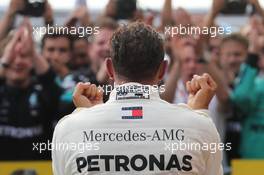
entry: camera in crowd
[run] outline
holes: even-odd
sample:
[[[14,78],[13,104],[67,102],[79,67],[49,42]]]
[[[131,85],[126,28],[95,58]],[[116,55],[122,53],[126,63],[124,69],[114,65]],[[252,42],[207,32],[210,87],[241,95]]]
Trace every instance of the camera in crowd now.
[[[250,6],[252,7],[249,13],[253,13],[255,10],[253,6],[249,4],[247,0],[226,0],[225,4],[226,4],[224,8],[221,12],[223,13],[221,14],[226,14],[230,15],[234,14],[235,16],[235,14],[240,15],[245,14],[249,11],[247,9],[249,5]]]
[[[117,13],[115,18],[118,20],[124,20],[133,18],[135,12],[137,8],[137,0],[116,0],[116,11]]]
[[[18,12],[18,13],[22,15],[27,16],[39,17],[43,15],[45,11],[45,5],[46,1],[44,0],[23,0],[25,1],[24,6],[24,8]]]

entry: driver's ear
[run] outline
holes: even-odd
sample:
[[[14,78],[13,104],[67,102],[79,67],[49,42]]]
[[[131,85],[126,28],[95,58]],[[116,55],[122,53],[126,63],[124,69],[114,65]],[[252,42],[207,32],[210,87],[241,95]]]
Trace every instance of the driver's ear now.
[[[168,64],[168,61],[164,60],[163,60],[159,68],[158,76],[159,80],[162,80],[166,72]]]
[[[108,73],[109,78],[114,80],[114,70],[113,63],[111,58],[106,58],[105,62],[107,70],[107,75]]]

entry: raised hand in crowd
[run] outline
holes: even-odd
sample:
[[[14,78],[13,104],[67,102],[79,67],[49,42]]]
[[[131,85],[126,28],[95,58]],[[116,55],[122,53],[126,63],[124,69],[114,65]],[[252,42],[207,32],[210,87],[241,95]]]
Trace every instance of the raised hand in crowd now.
[[[87,7],[85,6],[80,6],[76,8],[73,12],[69,18],[65,23],[65,27],[66,26],[68,27],[75,26],[77,22],[80,22],[80,25],[83,26],[87,26],[91,25],[91,22],[89,12]]]
[[[109,0],[106,6],[103,15],[102,13],[102,17],[107,17],[114,18],[116,15],[116,0]]]
[[[211,13],[213,16],[214,17],[216,17],[224,7],[225,5],[225,0],[213,0],[212,4]]]
[[[0,60],[1,64],[0,69],[0,77],[3,77],[5,72],[6,68],[8,68],[13,60],[15,59],[16,55],[18,52],[19,51],[17,47],[16,49],[16,44],[18,43],[21,35],[23,31],[23,29],[19,28],[15,33],[12,38],[9,42],[5,48],[1,59]]]
[[[26,5],[24,0],[11,0],[8,8],[3,18],[0,22],[0,41],[7,35],[12,28],[15,21],[15,18],[16,14],[24,9]],[[43,16],[46,25],[52,25],[53,23],[53,11],[50,4],[49,4],[48,0],[45,0],[45,8]]]
[[[46,0],[45,6],[45,10],[43,15],[45,23],[45,25],[53,25],[54,21],[54,14],[51,4],[47,1],[49,0]]]
[[[258,31],[255,29],[251,30],[251,31],[248,36],[249,42],[249,53],[251,53],[258,54],[261,48],[259,37]]]
[[[167,79],[165,81],[165,89],[167,90],[160,94],[161,98],[166,101],[172,103],[175,97],[175,93],[177,88],[177,84],[180,77],[181,63],[181,62],[179,59],[178,61],[174,61],[174,62],[171,66],[170,71],[169,71]]]
[[[224,8],[225,4],[225,0],[213,0],[211,8],[209,12],[204,18],[203,26],[208,28],[211,27],[216,26],[215,23],[215,19],[222,9]],[[210,38],[210,34],[208,35],[201,35],[201,37],[199,39],[199,50],[203,50],[204,49],[208,46],[209,38]],[[202,54],[202,51],[199,53]]]
[[[13,37],[6,47],[3,54],[1,61],[4,66],[3,68],[5,69],[10,67],[13,61],[18,57],[26,55],[30,58],[37,74],[43,74],[47,72],[49,67],[48,63],[42,58],[41,58],[39,54],[37,54],[32,36],[32,27],[28,19],[25,19],[22,24],[15,33]]]
[[[164,3],[163,8],[161,12],[161,31],[163,31],[165,26],[173,24],[172,13],[172,0],[165,0]]]
[[[21,50],[26,53],[27,52],[31,53],[33,65],[34,65],[35,72],[38,74],[43,74],[47,72],[49,68],[49,64],[48,63],[41,55],[36,52],[33,36],[32,26],[29,20],[26,17],[22,25],[22,28],[24,28],[24,32],[22,36],[21,37],[21,41],[20,45],[22,49]]]
[[[249,33],[248,37],[249,41],[249,47],[248,51],[251,55],[252,54],[258,55],[258,61],[257,66],[261,72],[262,71],[264,70],[264,54],[263,50],[264,46],[264,35],[259,35],[258,31],[257,30],[253,30]]]
[[[14,22],[16,13],[24,8],[25,4],[23,3],[26,1],[20,0],[11,0],[8,8],[4,15],[2,20],[0,22],[0,41],[7,35],[9,31],[12,27]]]
[[[259,2],[259,0],[248,0],[248,2],[252,4],[256,9],[257,13],[262,17],[262,22],[264,18],[264,12]]]

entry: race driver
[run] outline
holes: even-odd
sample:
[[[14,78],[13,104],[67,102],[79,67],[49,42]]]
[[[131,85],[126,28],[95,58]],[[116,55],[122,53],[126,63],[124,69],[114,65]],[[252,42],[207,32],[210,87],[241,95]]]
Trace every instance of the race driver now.
[[[127,26],[123,26],[116,31],[111,40],[111,57],[105,61],[109,76],[115,81],[115,87],[106,103],[102,105],[102,92],[89,83],[78,83],[73,97],[76,107],[76,111],[60,120],[54,131],[52,157],[54,175],[93,174],[124,175],[128,174],[140,175],[147,175],[152,174],[167,175],[171,174],[176,175],[223,175],[221,163],[222,158],[221,149],[216,149],[214,153],[208,149],[201,149],[200,145],[220,144],[219,136],[213,123],[207,113],[207,108],[216,88],[216,84],[207,73],[201,76],[194,76],[193,80],[187,83],[187,89],[190,94],[188,105],[176,105],[170,104],[160,99],[159,94],[160,89],[156,86],[163,77],[166,66],[164,59],[163,41],[159,34],[149,26],[142,23],[133,23]],[[193,143],[198,147],[190,147]]]

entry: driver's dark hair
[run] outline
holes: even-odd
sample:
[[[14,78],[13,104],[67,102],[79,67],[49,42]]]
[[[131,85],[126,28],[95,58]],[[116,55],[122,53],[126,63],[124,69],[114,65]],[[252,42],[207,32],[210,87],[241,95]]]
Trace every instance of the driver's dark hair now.
[[[158,70],[161,64],[164,59],[164,42],[160,34],[156,31],[150,26],[140,22],[135,22],[128,25],[124,25],[117,30],[113,35],[111,41],[111,57],[113,61],[113,65],[116,72],[121,77],[131,81],[136,81],[152,79]]]

